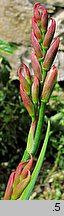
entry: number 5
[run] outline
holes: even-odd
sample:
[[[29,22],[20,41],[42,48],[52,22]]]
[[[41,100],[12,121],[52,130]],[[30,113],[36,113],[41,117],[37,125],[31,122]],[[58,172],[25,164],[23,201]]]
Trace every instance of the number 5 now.
[[[55,203],[55,211],[60,211],[60,205],[59,207],[60,203]]]

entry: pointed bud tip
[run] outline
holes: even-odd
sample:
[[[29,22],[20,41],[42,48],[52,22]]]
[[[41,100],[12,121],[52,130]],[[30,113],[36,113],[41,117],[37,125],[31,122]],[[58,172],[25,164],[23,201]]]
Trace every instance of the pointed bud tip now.
[[[14,179],[15,174],[15,170],[14,172],[12,172],[9,178],[5,192],[4,196],[4,200],[10,200],[10,199],[12,192]]]
[[[50,70],[56,71],[57,73],[57,68],[54,64]]]
[[[58,47],[60,42],[60,38],[58,36],[56,39],[56,46]]]
[[[36,2],[34,5],[34,15],[37,22],[39,22],[41,18],[40,11],[39,10],[40,2]]]
[[[28,162],[28,164],[26,160],[27,165],[26,163],[26,165],[23,169],[20,176],[20,181],[24,179],[27,175],[27,171],[29,170],[30,171],[32,167],[33,161],[34,160],[32,154],[30,154],[30,158]]]
[[[48,23],[48,13],[46,9],[47,8],[45,8],[42,6],[40,6],[40,8],[42,11],[41,22],[42,26],[42,30],[45,30],[46,31]]]
[[[42,4],[40,2],[36,2],[34,5],[34,10]]]
[[[47,14],[48,16],[48,13],[45,7],[41,6],[39,7],[41,11],[42,9],[43,14]]]
[[[56,22],[54,18],[51,18],[52,22],[51,25],[55,27],[56,27]]]
[[[35,75],[34,77],[34,81],[35,87],[39,87],[39,82],[37,77]]]

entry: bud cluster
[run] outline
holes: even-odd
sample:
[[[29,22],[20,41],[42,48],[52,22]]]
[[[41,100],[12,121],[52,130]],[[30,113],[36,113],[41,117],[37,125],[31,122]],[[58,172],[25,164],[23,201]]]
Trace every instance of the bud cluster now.
[[[51,19],[51,23],[48,28],[48,14],[46,9],[43,6],[42,7],[40,2],[38,2],[34,4],[34,14],[32,18],[32,24],[31,41],[33,49],[31,53],[31,61],[34,75],[31,77],[29,69],[24,63],[21,66],[18,70],[18,74],[20,83],[20,93],[22,97],[23,102],[30,116],[35,118],[36,114],[35,106],[36,104],[38,108],[38,105],[41,99],[46,102],[48,102],[47,98],[51,97],[46,96],[47,94],[51,95],[52,90],[56,80],[57,74],[57,70],[54,65],[51,69],[51,66],[56,55],[58,49],[59,43],[59,38],[57,37],[51,45],[51,43],[55,32],[56,24],[54,19],[52,17]],[[44,98],[44,94],[46,97],[45,101]],[[48,88],[48,82],[49,84],[49,90]],[[24,73],[22,72],[23,70],[24,68]],[[46,79],[46,74],[47,74],[47,78]],[[45,88],[46,90],[46,94],[45,93]],[[46,89],[45,86],[46,86],[47,86]],[[52,74],[51,72],[52,70]],[[50,73],[50,77],[49,75]],[[53,80],[52,78],[53,76]],[[43,88],[43,92],[42,90]]]
[[[35,76],[31,76],[30,73],[29,68],[24,64],[23,63],[19,69],[18,68],[18,73],[20,84],[20,93],[22,97],[22,102],[23,100],[24,105],[26,108],[29,114],[32,118],[35,117],[35,105],[38,103],[39,99],[39,80],[38,78],[40,77]]]
[[[5,192],[4,196],[4,200],[11,200],[9,199],[15,200],[19,199],[23,191],[27,185],[30,180],[30,171],[32,167],[33,161],[33,157],[34,156],[30,155],[30,160],[28,161],[20,162],[16,170],[17,171],[12,172],[9,178],[7,186]]]
[[[23,63],[19,69],[18,68],[18,73],[20,84],[20,94],[21,94],[24,105],[29,113],[29,114],[31,117],[35,116],[34,106],[30,98],[31,86],[31,77],[30,72],[28,67]]]
[[[51,23],[49,27],[48,26],[48,14],[46,9],[39,3],[35,3],[34,8],[34,15],[32,19],[32,25],[31,40],[34,51],[32,51],[31,56],[31,61],[34,73],[34,75],[38,77],[41,82],[45,77],[46,75],[46,73],[50,68],[56,55],[58,48],[59,44],[59,40],[58,36],[52,44],[51,44],[55,31],[56,25],[55,21],[52,17],[51,22]]]

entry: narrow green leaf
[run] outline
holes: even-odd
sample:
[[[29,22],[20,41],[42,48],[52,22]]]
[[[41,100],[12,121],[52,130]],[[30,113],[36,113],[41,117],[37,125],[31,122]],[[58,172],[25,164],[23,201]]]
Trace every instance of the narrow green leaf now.
[[[48,121],[48,125],[46,134],[45,138],[41,151],[37,162],[33,172],[31,178],[30,182],[26,188],[23,192],[20,198],[20,200],[28,200],[32,192],[37,179],[39,173],[43,162],[46,150],[49,137],[50,133],[50,121]]]
[[[13,54],[13,53],[17,48],[17,46],[15,45],[2,40],[0,40],[0,52],[11,54]]]

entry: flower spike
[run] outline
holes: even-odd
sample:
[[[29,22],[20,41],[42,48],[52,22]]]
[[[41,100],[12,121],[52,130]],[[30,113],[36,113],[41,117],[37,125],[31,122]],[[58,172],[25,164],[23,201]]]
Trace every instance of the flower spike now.
[[[18,70],[18,74],[20,83],[20,92],[24,105],[32,119],[30,120],[32,120],[28,136],[27,145],[22,160],[18,165],[15,171],[10,175],[4,196],[4,200],[15,200],[19,199],[21,200],[25,200],[29,199],[30,196],[33,189],[43,162],[46,150],[49,137],[50,133],[50,121],[48,121],[48,126],[47,130],[42,149],[41,150],[39,157],[33,172],[32,175],[30,172],[32,167],[33,161],[33,157],[36,153],[38,149],[41,140],[42,130],[44,120],[46,105],[48,102],[54,87],[57,77],[57,70],[56,66],[51,66],[56,55],[59,46],[59,42],[60,42],[59,38],[57,37],[52,44],[51,44],[55,31],[56,24],[54,19],[52,18],[51,24],[50,25],[47,30],[48,22],[48,14],[46,8],[43,7],[40,2],[38,2],[34,4],[34,14],[32,20],[32,24],[31,41],[33,49],[32,53],[31,54],[31,60],[33,71],[34,72],[31,76],[29,68],[23,62]]]

